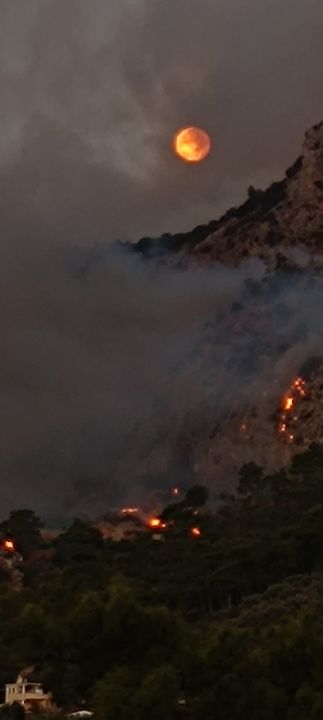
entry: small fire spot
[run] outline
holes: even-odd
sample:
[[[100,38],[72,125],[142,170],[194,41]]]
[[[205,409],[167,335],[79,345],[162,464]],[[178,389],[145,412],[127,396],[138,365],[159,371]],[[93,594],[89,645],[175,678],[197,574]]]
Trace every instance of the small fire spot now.
[[[147,524],[150,529],[157,530],[164,530],[166,527],[166,523],[161,520],[161,519],[157,517],[153,517],[149,519]]]
[[[3,550],[5,550],[7,552],[15,552],[15,546],[14,542],[10,539],[5,539],[2,544]]]
[[[199,528],[197,527],[193,527],[190,529],[190,533],[192,537],[196,538],[201,537],[201,532]]]
[[[172,487],[171,490],[171,495],[174,497],[179,497],[181,495],[181,491],[179,487]]]
[[[294,436],[293,432],[288,432],[290,422],[292,422],[294,427],[298,419],[298,416],[295,412],[298,401],[306,396],[306,385],[305,381],[302,377],[298,376],[292,382],[288,391],[284,395],[281,402],[281,412],[278,427],[278,433],[285,436],[288,442],[294,442]]]

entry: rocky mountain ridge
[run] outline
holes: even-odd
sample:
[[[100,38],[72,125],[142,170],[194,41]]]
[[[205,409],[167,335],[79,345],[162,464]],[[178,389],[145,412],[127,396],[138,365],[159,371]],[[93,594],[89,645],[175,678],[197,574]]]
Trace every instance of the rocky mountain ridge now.
[[[204,226],[199,226],[191,232],[173,235],[165,235],[157,239],[143,238],[133,247],[134,251],[144,257],[161,257],[185,267],[191,258],[200,263],[221,262],[232,265],[237,265],[249,258],[258,257],[272,267],[283,260],[282,255],[291,248],[305,246],[311,253],[320,254],[323,250],[323,120],[306,133],[301,155],[287,171],[284,180],[274,183],[265,191],[249,188],[247,201],[238,208],[232,208],[223,217]]]
[[[139,241],[131,251],[163,268],[222,267],[234,269],[256,260],[263,262],[264,272],[261,278],[252,276],[242,283],[239,295],[228,310],[216,310],[189,355],[161,387],[149,431],[142,425],[129,442],[132,449],[127,461],[120,464],[117,471],[131,477],[134,485],[162,483],[165,478],[182,482],[194,480],[208,484],[215,493],[234,486],[239,468],[244,462],[254,461],[273,471],[287,463],[292,454],[307,447],[313,442],[323,443],[323,324],[320,319],[323,300],[323,122],[306,132],[302,154],[280,182],[274,184],[265,192],[249,188],[249,199],[239,208],[234,208],[218,221],[197,228],[191,233]]]

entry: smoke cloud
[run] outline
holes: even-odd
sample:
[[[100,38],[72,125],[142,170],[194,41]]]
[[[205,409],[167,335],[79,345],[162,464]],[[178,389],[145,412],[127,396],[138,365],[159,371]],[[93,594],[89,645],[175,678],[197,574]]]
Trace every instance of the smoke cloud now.
[[[304,131],[323,116],[322,81],[323,53],[322,45],[323,9],[321,0],[202,0],[93,0],[90,5],[82,0],[60,3],[55,0],[2,0],[0,11],[0,87],[2,111],[0,121],[0,149],[3,202],[16,231],[46,233],[57,242],[72,237],[87,244],[101,239],[135,239],[141,235],[183,230],[215,218],[219,212],[243,198],[250,183],[262,186],[279,177],[298,154]],[[175,130],[186,123],[200,125],[210,132],[215,146],[212,157],[199,167],[187,167],[171,154],[171,138]]]
[[[128,474],[117,474],[116,465],[125,452],[134,458],[138,449],[131,438],[138,425],[147,425],[146,436],[152,436],[149,427],[156,402],[160,395],[170,402],[171,377],[175,367],[182,365],[194,346],[205,322],[221,309],[228,309],[248,276],[260,276],[263,270],[256,262],[234,272],[220,267],[215,271],[162,272],[150,268],[126,251],[103,248],[97,259],[77,250],[50,252],[48,246],[41,248],[30,241],[28,249],[11,246],[10,255],[1,266],[0,310],[2,333],[2,350],[0,362],[2,409],[0,420],[1,509],[30,504],[44,512],[63,512],[69,499],[69,512],[82,505],[84,498],[78,496],[83,480],[88,490],[94,482],[94,505],[98,511],[104,502],[113,504],[130,491]],[[187,383],[186,390],[194,399],[194,381]]]
[[[96,477],[104,500],[112,502],[127,489],[126,475],[118,474],[120,454],[137,439],[136,428],[144,423],[162,395],[170,401],[173,387],[167,378],[198,345],[200,328],[239,298],[247,277],[262,274],[257,266],[232,272],[219,268],[212,272],[156,273],[121,251],[106,249],[118,239],[137,239],[140,235],[182,230],[212,218],[242,198],[248,184],[263,185],[280,175],[298,153],[304,130],[323,115],[322,84],[322,38],[323,10],[321,0],[218,0],[109,0],[69,0],[68,4],[49,0],[2,0],[0,10],[0,236],[1,400],[0,431],[1,511],[28,504],[43,512],[76,507],[78,482]],[[209,161],[194,168],[184,165],[171,154],[170,143],[174,129],[187,123],[202,125],[212,136],[215,149]],[[189,400],[205,398],[194,375],[183,383]],[[173,412],[170,408],[161,421],[162,428]],[[220,367],[224,357],[220,353],[214,367]]]

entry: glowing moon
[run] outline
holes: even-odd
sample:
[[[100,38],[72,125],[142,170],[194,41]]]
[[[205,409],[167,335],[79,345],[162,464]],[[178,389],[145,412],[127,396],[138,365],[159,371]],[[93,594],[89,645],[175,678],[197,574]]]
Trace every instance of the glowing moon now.
[[[205,131],[200,128],[192,126],[181,129],[175,134],[173,141],[173,148],[176,155],[186,162],[195,163],[203,161],[209,154],[211,150],[211,141],[209,136]]]

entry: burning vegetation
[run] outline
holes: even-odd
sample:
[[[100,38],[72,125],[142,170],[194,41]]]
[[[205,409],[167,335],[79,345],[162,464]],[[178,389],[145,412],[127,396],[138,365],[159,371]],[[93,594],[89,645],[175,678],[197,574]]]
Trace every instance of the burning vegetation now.
[[[148,520],[148,527],[152,530],[159,530],[157,531],[164,530],[166,527],[166,523],[162,521],[162,519],[158,517],[153,517]]]
[[[279,434],[285,438],[288,442],[293,442],[295,438],[294,430],[295,430],[298,419],[297,408],[300,402],[306,395],[306,382],[304,378],[298,375],[292,382],[287,392],[282,398],[280,415],[278,429]]]
[[[190,529],[190,533],[191,537],[196,538],[202,537],[201,536],[201,531],[199,527],[193,527]]]
[[[14,553],[15,551],[16,550],[14,541],[11,539],[4,539],[1,545],[2,550],[8,553]]]
[[[124,507],[120,509],[120,515],[123,516],[128,516],[137,515],[140,513],[140,509],[139,507],[135,507],[129,506],[131,507]]]
[[[204,509],[208,499],[208,490],[203,486],[196,485],[188,489],[183,499],[177,498],[177,502],[167,505],[160,514],[150,517],[147,521],[146,525],[154,537],[164,534],[170,538],[179,537],[182,533],[187,534],[192,538],[199,538],[202,534],[201,528],[195,524],[197,521],[197,515],[199,515],[199,522],[204,522],[206,516]]]

